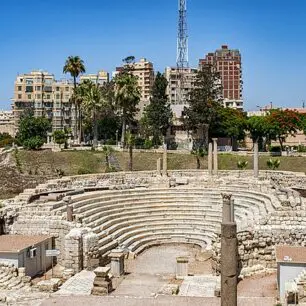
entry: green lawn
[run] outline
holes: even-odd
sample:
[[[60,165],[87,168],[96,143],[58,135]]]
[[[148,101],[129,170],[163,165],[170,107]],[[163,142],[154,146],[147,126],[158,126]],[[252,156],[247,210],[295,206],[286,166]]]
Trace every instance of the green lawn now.
[[[41,175],[52,175],[56,174],[56,169],[62,169],[65,175],[74,175],[82,173],[97,173],[105,171],[105,158],[103,152],[85,151],[70,151],[62,152],[40,151],[20,151],[19,154],[23,172],[28,174]],[[147,152],[145,153],[133,153],[133,168],[135,171],[148,170],[152,170],[156,169],[156,161],[158,157],[162,158],[162,154]],[[190,154],[174,154],[168,153],[168,169],[196,169],[196,158]],[[237,169],[237,164],[238,160],[248,160],[248,165],[247,169],[252,169],[253,165],[252,156],[240,156],[232,154],[219,154],[219,169],[224,170],[233,170]],[[306,172],[306,157],[278,157],[281,161],[279,170],[295,171],[302,172]],[[121,169],[125,171],[128,170],[128,164],[129,160],[127,152],[114,152],[119,162]],[[268,156],[261,156],[259,161],[260,169],[267,169],[266,161],[271,158]],[[201,159],[201,169],[207,169],[207,156]]]

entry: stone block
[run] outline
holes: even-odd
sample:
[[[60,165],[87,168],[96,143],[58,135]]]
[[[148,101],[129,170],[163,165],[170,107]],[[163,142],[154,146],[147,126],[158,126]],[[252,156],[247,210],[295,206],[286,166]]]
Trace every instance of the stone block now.
[[[96,276],[103,277],[107,276],[110,271],[110,268],[108,267],[99,267],[95,269],[94,272]]]
[[[92,295],[105,296],[109,294],[107,293],[109,293],[107,288],[98,287],[94,287],[92,290]]]

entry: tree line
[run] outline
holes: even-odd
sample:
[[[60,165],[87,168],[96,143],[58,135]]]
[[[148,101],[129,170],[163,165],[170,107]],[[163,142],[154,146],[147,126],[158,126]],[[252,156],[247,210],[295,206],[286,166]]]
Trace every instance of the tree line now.
[[[228,137],[241,143],[248,134],[254,142],[258,142],[264,151],[271,143],[271,141],[278,141],[282,150],[285,139],[290,135],[295,135],[299,131],[303,131],[306,135],[306,116],[291,110],[272,109],[263,116],[257,116],[247,117],[246,113],[239,110],[223,107],[222,88],[219,74],[212,65],[205,65],[197,72],[194,88],[189,92],[188,106],[184,108],[183,116],[179,122],[175,122],[166,92],[167,88],[167,81],[163,74],[157,72],[154,82],[149,103],[145,108],[140,120],[136,119],[141,96],[137,78],[133,73],[135,59],[132,55],[124,59],[121,71],[109,82],[102,84],[88,80],[78,83],[77,78],[86,71],[83,60],[77,56],[69,56],[63,68],[63,73],[69,73],[73,79],[74,89],[70,101],[74,106],[76,122],[74,131],[68,128],[61,131],[54,131],[53,136],[55,141],[60,144],[67,144],[68,137],[73,134],[76,142],[90,141],[95,148],[101,139],[105,144],[115,144],[120,138],[122,146],[131,150],[135,145],[146,148],[157,147],[170,141],[167,137],[171,132],[174,123],[182,126],[191,135],[193,142],[193,149],[196,154],[201,154],[206,151],[208,142],[214,137]],[[20,120],[16,141],[28,149],[39,149],[45,141],[48,131],[51,131],[51,121],[46,118],[35,118],[31,113],[25,113]]]

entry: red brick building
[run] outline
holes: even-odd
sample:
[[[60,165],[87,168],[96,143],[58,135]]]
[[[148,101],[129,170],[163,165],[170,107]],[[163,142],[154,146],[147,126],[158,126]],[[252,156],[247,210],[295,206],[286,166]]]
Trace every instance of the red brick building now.
[[[217,49],[214,53],[208,53],[205,58],[199,60],[199,68],[205,64],[209,64],[213,65],[220,74],[223,90],[224,106],[243,110],[242,85],[242,74],[241,55],[239,50],[235,49],[229,49],[227,45],[223,45],[221,49]]]

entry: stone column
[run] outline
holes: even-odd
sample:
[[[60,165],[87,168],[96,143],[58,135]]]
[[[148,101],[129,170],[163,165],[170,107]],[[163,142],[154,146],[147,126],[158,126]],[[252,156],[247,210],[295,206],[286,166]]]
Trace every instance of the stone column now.
[[[176,258],[177,263],[176,268],[176,278],[178,279],[182,279],[187,276],[188,276],[188,261],[189,263],[188,257],[182,256]]]
[[[231,222],[231,200],[232,194],[230,194],[222,193],[223,204],[222,209],[222,222]]]
[[[236,223],[232,222],[222,222],[221,227],[221,306],[237,306],[237,255],[238,251],[237,240],[237,234]]]
[[[235,218],[234,211],[235,213],[234,206],[234,199],[231,199],[230,202],[231,217],[231,219],[230,221],[232,222],[235,222]]]
[[[157,161],[157,176],[160,176],[161,174],[161,158],[158,158]]]
[[[208,146],[208,172],[211,177],[212,174],[213,164],[212,147],[212,143],[210,142]]]
[[[67,212],[67,221],[72,222],[73,220],[73,206],[72,206],[68,204],[67,204],[66,208]]]
[[[214,166],[213,170],[213,174],[216,175],[218,174],[218,156],[217,145],[217,141],[218,139],[216,138],[211,139],[213,140],[213,162]]]
[[[167,176],[167,146],[168,145],[164,144],[163,159],[163,176]]]
[[[115,277],[119,277],[124,274],[124,253],[120,252],[113,252],[109,254],[109,256],[111,259],[111,266],[110,264],[111,270],[111,274]]]
[[[254,143],[254,152],[253,156],[254,170],[254,176],[257,177],[258,177],[259,173],[259,158],[258,147],[258,143],[257,139]]]

